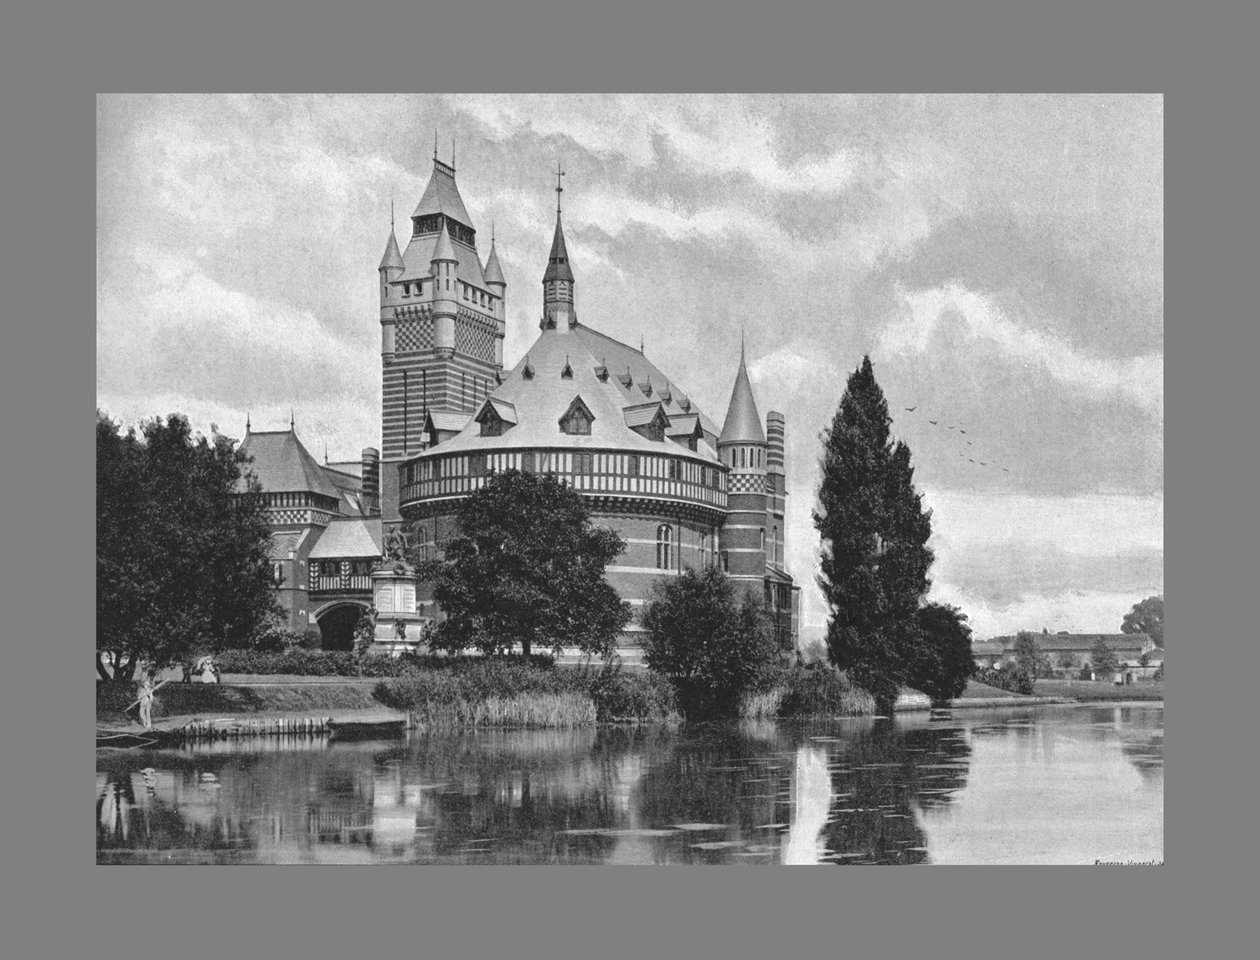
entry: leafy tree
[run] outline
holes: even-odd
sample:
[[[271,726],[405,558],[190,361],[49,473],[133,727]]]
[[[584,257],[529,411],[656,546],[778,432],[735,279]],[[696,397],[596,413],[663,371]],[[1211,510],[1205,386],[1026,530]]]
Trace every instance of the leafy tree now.
[[[971,648],[971,630],[967,623],[967,616],[954,606],[932,603],[920,608],[917,614],[919,637],[911,660],[908,681],[910,685],[926,693],[935,701],[945,701],[960,696],[965,689],[968,681],[977,671]]]
[[[194,436],[186,418],[177,414],[151,420],[125,433],[105,414],[98,410],[96,428],[97,532],[97,671],[104,679],[130,680],[142,659],[157,670],[197,653],[249,644],[264,632],[276,609],[268,551],[270,533],[258,484],[246,471],[248,460],[226,436]]]
[[[1090,658],[1092,667],[1096,674],[1109,674],[1114,672],[1120,665],[1116,654],[1113,649],[1106,644],[1100,635],[1095,641],[1091,649],[1091,654]]]
[[[1075,654],[1069,651],[1065,651],[1059,657],[1057,663],[1059,668],[1070,673],[1073,670],[1077,669],[1079,662]]]
[[[772,620],[762,601],[748,594],[737,598],[734,583],[717,567],[708,567],[702,571],[687,568],[677,577],[660,577],[653,586],[653,598],[646,607],[642,622],[647,632],[644,644],[645,661],[651,670],[665,676],[674,687],[685,718],[694,719],[735,716],[742,693],[762,687],[784,656],[775,637]]]
[[[354,640],[356,649],[365,649],[374,642],[378,612],[374,606],[363,609],[354,629]]]
[[[1157,646],[1164,647],[1164,603],[1162,595],[1147,598],[1136,604],[1124,617],[1120,628],[1123,633],[1129,634],[1144,633],[1150,636]]]
[[[1025,631],[1020,631],[1017,635],[1015,643],[1012,649],[1015,664],[1021,670],[1034,678],[1046,676],[1050,671],[1049,660],[1041,651],[1035,634]]]
[[[890,709],[916,658],[915,647],[919,640],[918,609],[930,583],[927,573],[934,557],[926,545],[931,532],[930,516],[914,486],[908,446],[890,441],[888,407],[867,356],[849,379],[838,410],[823,436],[822,480],[813,519],[823,541],[820,583],[831,612],[826,639],[831,661],[874,696],[881,713]]]
[[[445,617],[432,634],[431,648],[455,653],[470,646],[490,655],[519,647],[527,657],[536,645],[559,651],[563,647],[576,647],[586,653],[608,657],[614,652],[616,637],[630,620],[630,610],[603,576],[606,565],[624,551],[625,543],[613,530],[592,526],[583,497],[553,477],[510,470],[493,476],[463,502],[457,517],[460,535],[451,540],[442,559],[417,562],[420,577],[434,581],[434,596]]]

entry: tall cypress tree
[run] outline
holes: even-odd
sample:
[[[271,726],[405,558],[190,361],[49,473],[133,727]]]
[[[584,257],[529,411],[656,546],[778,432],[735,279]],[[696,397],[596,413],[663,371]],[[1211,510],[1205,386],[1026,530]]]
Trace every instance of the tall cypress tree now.
[[[822,540],[822,562],[819,583],[831,610],[826,641],[831,662],[848,672],[852,680],[871,692],[881,713],[890,710],[915,661],[915,645],[921,641],[916,614],[929,585],[928,572],[933,557],[926,544],[931,532],[930,516],[914,486],[909,447],[890,439],[891,420],[883,393],[875,379],[869,357],[865,357],[861,366],[850,376],[838,410],[823,437],[822,481],[813,518]]]

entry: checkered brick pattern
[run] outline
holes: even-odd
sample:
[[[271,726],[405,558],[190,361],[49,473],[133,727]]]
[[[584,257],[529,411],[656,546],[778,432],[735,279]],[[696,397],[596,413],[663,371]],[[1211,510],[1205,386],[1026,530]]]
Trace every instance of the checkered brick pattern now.
[[[432,349],[433,344],[433,322],[431,317],[418,320],[411,318],[401,319],[397,324],[396,335],[396,351],[402,353],[413,352]]]
[[[270,523],[278,525],[283,524],[305,524],[313,521],[310,511],[301,508],[285,509],[272,508],[269,512]]]
[[[486,326],[462,320],[457,321],[455,332],[455,352],[487,362],[493,362],[494,356],[493,335]]]
[[[765,476],[761,474],[744,474],[736,473],[729,476],[728,494],[736,494],[747,493],[762,494],[766,493],[765,484]]]

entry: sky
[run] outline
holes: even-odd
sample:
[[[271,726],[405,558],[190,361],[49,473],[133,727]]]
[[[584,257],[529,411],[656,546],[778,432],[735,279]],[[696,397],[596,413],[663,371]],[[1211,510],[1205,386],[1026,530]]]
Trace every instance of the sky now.
[[[284,429],[293,409],[299,436],[315,456],[355,460],[363,446],[380,446],[380,376],[377,271],[395,204],[400,241],[429,176],[436,129],[443,161],[451,158],[485,258],[492,224],[508,288],[505,362],[511,367],[538,335],[542,277],[554,223],[556,162],[565,165],[564,220],[581,322],[637,346],[720,424],[731,393],[743,332],[758,408],[787,414],[789,568],[802,587],[802,641],[822,638],[828,611],[816,583],[818,540],[812,523],[822,431],[834,415],[848,376],[868,353],[893,415],[893,434],[911,446],[916,482],[933,514],[932,599],[959,605],[979,638],[1021,630],[1115,631],[1133,603],[1163,591],[1163,104],[1161,96],[412,96],[144,96],[101,96],[97,113],[97,405],[123,422],[182,411],[197,429],[242,436],[247,412],[255,429]]]

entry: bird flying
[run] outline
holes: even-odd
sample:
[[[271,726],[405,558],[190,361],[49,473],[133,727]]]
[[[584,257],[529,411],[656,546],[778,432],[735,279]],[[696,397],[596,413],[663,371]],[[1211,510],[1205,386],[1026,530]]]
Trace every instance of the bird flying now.
[[[969,463],[976,463],[975,459],[969,458],[968,457]]]
[[[929,420],[929,423],[933,425],[937,425],[939,421],[935,420]]]
[[[959,432],[963,434],[966,434],[966,430],[960,428],[960,430]]]
[[[907,412],[914,412],[917,408],[917,404],[916,406],[904,408]]]

